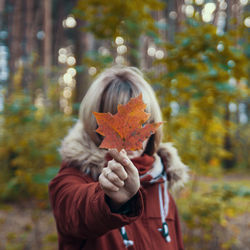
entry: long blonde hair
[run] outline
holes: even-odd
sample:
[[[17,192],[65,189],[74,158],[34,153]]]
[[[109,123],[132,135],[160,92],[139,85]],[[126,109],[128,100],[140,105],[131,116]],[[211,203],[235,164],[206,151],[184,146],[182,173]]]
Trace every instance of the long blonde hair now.
[[[148,122],[158,122],[162,121],[161,111],[154,92],[152,88],[144,78],[140,70],[134,67],[118,66],[114,66],[105,70],[99,75],[97,77],[90,87],[81,103],[79,114],[79,118],[83,124],[86,132],[96,145],[100,145],[102,138],[95,132],[97,125],[93,112],[109,112],[113,114],[117,113],[117,104],[126,104],[131,97],[135,97],[142,93],[144,103],[147,105],[146,111],[152,114],[151,115]],[[160,127],[154,135],[150,139],[147,147],[145,151],[151,155],[157,151],[162,139],[162,128]]]

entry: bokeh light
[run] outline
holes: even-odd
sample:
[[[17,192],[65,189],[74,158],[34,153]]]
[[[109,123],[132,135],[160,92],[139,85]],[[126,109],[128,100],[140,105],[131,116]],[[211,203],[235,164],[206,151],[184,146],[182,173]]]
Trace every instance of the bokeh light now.
[[[71,66],[75,65],[76,61],[75,57],[71,56],[70,55],[67,59],[67,63],[70,67]]]
[[[58,56],[58,62],[62,63],[63,64],[67,62],[67,56],[63,54],[62,54]]]
[[[200,5],[204,4],[204,0],[195,0],[195,4]]]
[[[98,53],[99,53],[103,56],[109,56],[110,55],[110,51],[106,48],[102,46],[98,49]]]
[[[191,5],[187,5],[185,9],[185,13],[187,17],[192,17],[194,14],[194,7]]]
[[[74,16],[71,15],[69,16],[65,19],[63,20],[62,24],[64,28],[73,28],[77,25],[76,18],[75,20]]]
[[[186,0],[184,1],[186,5],[192,4],[193,2],[193,0]]]
[[[157,50],[155,54],[156,59],[158,59],[159,60],[164,58],[164,51],[160,50]]]
[[[45,32],[41,30],[42,31],[38,31],[36,35],[38,40],[43,40],[45,36]]]
[[[60,48],[58,52],[60,56],[61,55],[66,55],[67,53],[67,49],[65,48]]]
[[[63,76],[63,79],[66,84],[70,83],[72,81],[72,77],[71,74],[67,73],[66,72]]]
[[[91,66],[88,70],[89,75],[93,76],[97,73],[97,69],[96,68],[92,66],[92,68]]]
[[[118,55],[115,59],[115,62],[118,64],[124,64],[125,62],[125,61],[124,57],[119,55],[119,57]]]
[[[222,42],[220,42],[217,46],[217,50],[220,52],[222,52],[224,50],[224,46]]]
[[[248,18],[245,18],[244,23],[244,24],[248,29],[250,26],[250,17],[246,17]]]
[[[248,4],[248,0],[240,0],[240,3],[243,5],[247,5]]]
[[[115,43],[118,45],[122,45],[124,43],[124,39],[120,36],[118,36],[117,38],[116,36]]]
[[[63,96],[67,99],[69,99],[72,95],[72,91],[70,87],[65,87],[63,92]]]
[[[125,45],[121,45],[117,47],[117,53],[120,54],[125,54],[127,51],[127,47]]]
[[[235,67],[235,62],[233,60],[229,60],[227,63],[227,65],[231,68]]]
[[[227,3],[225,2],[221,2],[219,6],[221,10],[226,10],[227,8]]]
[[[209,2],[211,3],[206,3],[203,9],[202,10],[202,18],[204,22],[211,22],[213,19],[214,18],[213,13],[215,11],[216,7],[215,3]]]
[[[71,67],[67,69],[67,73],[69,73],[73,78],[76,74],[77,73],[75,68]]]
[[[174,20],[177,18],[177,13],[175,11],[172,11],[169,13],[169,17]]]
[[[147,51],[147,54],[152,57],[155,56],[156,51],[155,47],[149,47]]]

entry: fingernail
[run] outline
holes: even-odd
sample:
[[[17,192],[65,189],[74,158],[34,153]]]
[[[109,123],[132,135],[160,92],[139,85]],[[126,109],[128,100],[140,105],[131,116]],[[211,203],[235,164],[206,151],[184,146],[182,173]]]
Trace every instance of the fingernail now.
[[[123,159],[123,163],[126,164],[130,163],[129,162],[127,159]]]
[[[109,149],[109,150],[111,153],[115,153],[116,151],[116,150],[112,148],[113,149]]]
[[[124,154],[126,154],[126,153],[125,149],[123,149],[120,151]]]

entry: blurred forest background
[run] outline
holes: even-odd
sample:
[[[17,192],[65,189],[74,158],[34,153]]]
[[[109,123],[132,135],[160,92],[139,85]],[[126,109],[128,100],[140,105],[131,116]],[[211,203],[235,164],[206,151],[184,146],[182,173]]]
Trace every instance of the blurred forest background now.
[[[51,178],[55,176],[60,166],[60,157],[57,151],[61,140],[76,121],[80,102],[95,76],[105,68],[113,64],[131,65],[140,68],[157,93],[164,115],[165,141],[172,141],[177,148],[183,160],[191,169],[191,180],[183,190],[175,194],[181,218],[186,249],[250,249],[250,201],[250,157],[249,121],[250,115],[249,80],[250,68],[249,64],[250,50],[249,40],[250,18],[250,6],[247,0],[135,0],[131,1],[111,0],[46,0],[42,1],[28,0],[0,0],[0,160],[1,164],[0,185],[0,249],[57,249],[57,237],[55,225],[49,206],[47,186]]]

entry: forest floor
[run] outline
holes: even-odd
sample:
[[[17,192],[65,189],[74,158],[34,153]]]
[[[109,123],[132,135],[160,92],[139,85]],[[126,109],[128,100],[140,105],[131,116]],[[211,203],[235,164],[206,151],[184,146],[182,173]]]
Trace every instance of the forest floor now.
[[[0,250],[53,250],[57,249],[57,236],[55,222],[52,213],[50,209],[41,209],[33,202],[23,202],[25,203],[13,204],[0,204]],[[245,211],[230,219],[229,224],[228,231],[225,232],[225,237],[231,237],[234,233],[231,228],[238,228],[237,237],[237,243],[234,247],[225,249],[240,250],[250,250],[250,211],[249,209],[250,205],[249,198],[244,201],[244,210]],[[250,176],[231,176],[229,175],[223,178],[223,183],[234,185],[244,185],[250,188]],[[211,184],[218,183],[217,179],[205,177],[201,177],[200,179],[204,184],[204,188]],[[218,250],[222,248],[215,248],[212,250]],[[241,206],[241,200],[239,206]]]
[[[179,210],[185,211],[180,206],[184,201],[190,204],[191,200],[186,201],[185,194],[186,193],[195,191],[198,197],[205,197],[200,200],[204,202],[205,199],[217,199],[217,196],[210,196],[213,190],[219,190],[219,192],[223,193],[224,197],[232,197],[225,201],[224,199],[224,204],[218,207],[217,209],[224,212],[222,217],[224,218],[225,225],[221,226],[215,218],[211,223],[212,228],[209,234],[210,238],[209,242],[205,248],[203,245],[202,249],[207,249],[219,250],[223,249],[238,250],[250,250],[250,193],[250,177],[249,173],[233,172],[229,174],[219,174],[217,178],[213,177],[201,176],[198,177],[194,186],[191,185],[195,182],[192,181],[188,183],[187,187],[175,195]],[[183,234],[187,241],[186,244],[186,249],[191,250],[201,249],[191,241],[194,239],[205,244],[207,235],[203,235],[194,225],[193,230],[188,229],[183,222],[182,228]],[[210,215],[203,215],[199,214],[199,219],[205,218],[207,220],[206,216],[211,219]],[[206,214],[207,210],[203,207],[202,211]],[[209,232],[208,226],[205,230],[206,233]],[[207,206],[214,204],[211,201]],[[195,237],[189,240],[190,235]],[[191,180],[195,177],[191,175]],[[218,196],[223,200],[222,196]],[[198,223],[196,224],[200,225],[203,223]]]

